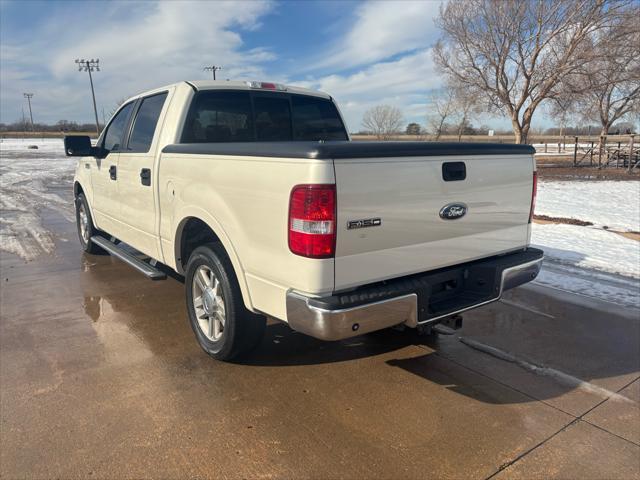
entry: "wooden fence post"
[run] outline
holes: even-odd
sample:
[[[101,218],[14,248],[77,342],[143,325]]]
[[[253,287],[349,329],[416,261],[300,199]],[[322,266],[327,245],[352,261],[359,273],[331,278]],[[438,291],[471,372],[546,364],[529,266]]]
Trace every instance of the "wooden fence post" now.
[[[633,133],[630,137],[629,144],[629,148],[628,169],[628,173],[631,173],[633,162],[632,163],[633,157],[634,141],[634,137]]]
[[[590,166],[593,166],[593,159],[594,147],[594,143],[595,142],[591,141],[590,156]]]
[[[574,150],[573,161],[573,165],[576,166],[577,164],[577,158],[578,142],[578,138],[576,135],[575,140]]]

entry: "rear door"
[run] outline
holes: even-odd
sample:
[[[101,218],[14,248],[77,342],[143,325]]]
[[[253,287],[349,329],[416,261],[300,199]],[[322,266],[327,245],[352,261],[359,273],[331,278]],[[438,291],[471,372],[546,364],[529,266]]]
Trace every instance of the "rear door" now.
[[[155,185],[156,177],[155,163],[161,120],[167,102],[168,92],[165,91],[139,99],[134,112],[126,148],[121,151],[118,162],[118,196],[120,205],[119,218],[127,227],[119,238],[143,253],[157,259],[159,250],[156,229]]]
[[[338,211],[335,270],[335,286],[336,290],[453,265],[525,247],[529,240],[529,216],[531,203],[534,163],[532,155],[504,155],[489,155],[371,158],[335,160]]]
[[[91,171],[91,179],[93,190],[93,196],[92,207],[97,226],[101,229],[118,238],[124,229],[119,220],[120,203],[118,197],[118,163],[120,152],[124,148],[125,136],[135,102],[129,102],[121,107],[119,111],[114,115],[104,132],[99,143],[108,153],[104,158],[94,158],[94,164],[90,165]]]

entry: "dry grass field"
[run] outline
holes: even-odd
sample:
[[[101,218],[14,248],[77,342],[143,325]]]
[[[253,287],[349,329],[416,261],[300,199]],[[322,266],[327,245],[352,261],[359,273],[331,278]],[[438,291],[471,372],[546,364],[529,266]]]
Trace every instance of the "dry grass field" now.
[[[95,138],[95,131],[87,132],[6,132],[0,133],[0,139],[7,138],[33,138],[37,139],[48,138],[62,138],[66,135],[87,135]],[[529,143],[534,144],[542,144],[547,143],[550,148],[557,148],[558,143],[566,144],[566,148],[570,154],[574,141],[574,136],[532,135],[529,139]],[[462,142],[481,142],[514,143],[515,139],[514,135],[496,135],[492,136],[482,135],[463,135],[460,140]],[[412,135],[398,134],[389,139],[392,141],[435,141],[435,136],[431,135]],[[606,138],[609,144],[620,142],[626,145],[629,141],[629,135],[612,135]],[[352,134],[352,140],[359,141],[373,141],[377,140],[376,135],[358,134]],[[580,143],[599,142],[599,135],[586,136],[579,136]],[[438,141],[445,142],[458,142],[458,135],[441,135]]]

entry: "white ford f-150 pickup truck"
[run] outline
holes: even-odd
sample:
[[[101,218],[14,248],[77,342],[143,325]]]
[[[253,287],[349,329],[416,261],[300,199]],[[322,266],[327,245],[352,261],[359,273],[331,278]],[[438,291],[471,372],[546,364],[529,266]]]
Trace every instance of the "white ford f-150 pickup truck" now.
[[[141,94],[126,101],[111,118],[94,146],[87,136],[66,136],[65,152],[79,157],[73,186],[79,237],[85,252],[105,250],[154,279],[165,277],[167,267],[184,276],[188,314],[195,336],[205,352],[222,361],[253,349],[263,335],[267,316],[289,323],[290,328],[324,340],[337,340],[398,325],[412,327],[436,325],[464,311],[499,299],[504,291],[534,279],[540,270],[543,253],[528,246],[536,191],[536,173],[532,147],[524,145],[411,142],[352,142],[334,100],[324,93],[266,82],[195,81],[178,83]]]

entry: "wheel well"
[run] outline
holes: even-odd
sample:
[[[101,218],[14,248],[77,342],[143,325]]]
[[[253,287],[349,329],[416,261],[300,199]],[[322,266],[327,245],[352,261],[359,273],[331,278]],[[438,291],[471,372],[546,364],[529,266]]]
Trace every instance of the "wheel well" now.
[[[180,244],[179,257],[176,263],[184,268],[192,252],[198,247],[207,243],[220,243],[220,239],[206,223],[197,218],[192,217],[186,220],[180,238]]]
[[[76,197],[81,193],[85,194],[79,182],[75,182],[74,185],[74,197]]]

